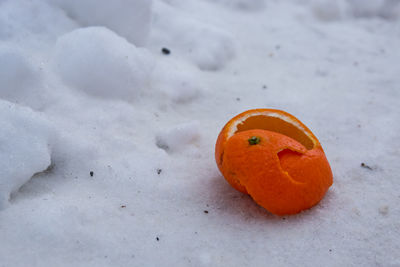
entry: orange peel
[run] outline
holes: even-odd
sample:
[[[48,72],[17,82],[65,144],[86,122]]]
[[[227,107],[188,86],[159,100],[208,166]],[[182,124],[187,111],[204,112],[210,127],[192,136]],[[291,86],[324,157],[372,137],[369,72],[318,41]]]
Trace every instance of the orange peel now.
[[[278,215],[295,214],[314,206],[323,198],[333,181],[332,172],[330,166],[320,143],[313,133],[300,121],[292,115],[284,111],[272,109],[252,109],[244,112],[234,117],[224,126],[217,139],[215,150],[215,158],[219,169],[231,186],[243,193],[248,194],[261,206],[270,212]]]

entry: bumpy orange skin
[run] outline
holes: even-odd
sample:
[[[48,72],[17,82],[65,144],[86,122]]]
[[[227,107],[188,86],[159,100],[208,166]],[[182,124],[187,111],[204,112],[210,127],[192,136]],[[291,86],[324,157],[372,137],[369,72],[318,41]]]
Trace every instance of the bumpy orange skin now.
[[[225,178],[234,188],[249,195],[260,205],[272,213],[279,215],[294,214],[316,205],[323,197],[332,184],[332,173],[330,167],[320,143],[307,127],[290,114],[278,110],[264,109],[246,111],[237,116],[227,123],[219,135],[216,145],[215,155],[218,167]],[[297,141],[287,136],[271,131],[256,129],[239,132],[228,138],[228,130],[232,123],[246,114],[262,111],[270,111],[288,116],[303,127],[316,141],[313,148],[308,150]],[[255,145],[249,145],[248,139],[254,136],[260,137],[261,142]]]

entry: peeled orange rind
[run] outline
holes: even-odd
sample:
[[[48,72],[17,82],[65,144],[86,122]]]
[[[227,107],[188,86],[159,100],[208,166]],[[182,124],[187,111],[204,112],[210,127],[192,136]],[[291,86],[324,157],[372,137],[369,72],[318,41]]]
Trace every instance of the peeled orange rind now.
[[[270,109],[256,109],[244,112],[231,119],[223,128],[217,140],[215,154],[217,165],[226,180],[236,189],[251,196],[257,203],[273,213],[278,215],[298,213],[315,205],[321,200],[332,183],[332,172],[323,150],[317,138],[305,125],[292,115],[283,111]]]

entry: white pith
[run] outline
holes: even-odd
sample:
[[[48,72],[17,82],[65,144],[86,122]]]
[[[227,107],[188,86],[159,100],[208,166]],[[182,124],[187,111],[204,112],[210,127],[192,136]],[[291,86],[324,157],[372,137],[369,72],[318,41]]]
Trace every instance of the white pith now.
[[[278,114],[273,112],[265,111],[263,112],[256,112],[247,114],[243,116],[232,124],[229,130],[227,135],[227,139],[228,139],[234,135],[238,130],[238,125],[242,123],[249,118],[253,116],[257,116],[261,115],[269,117],[273,117],[281,119],[291,124],[296,127],[304,133],[311,139],[314,145],[316,145],[316,141],[312,135],[301,125],[297,122],[293,120],[289,117],[282,114]]]

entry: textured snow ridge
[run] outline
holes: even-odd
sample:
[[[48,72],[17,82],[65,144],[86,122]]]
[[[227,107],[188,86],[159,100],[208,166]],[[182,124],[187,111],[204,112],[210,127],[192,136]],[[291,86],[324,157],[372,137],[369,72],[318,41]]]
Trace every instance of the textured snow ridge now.
[[[0,209],[6,207],[11,193],[15,192],[35,174],[44,170],[51,164],[51,155],[50,145],[52,137],[52,131],[47,121],[40,115],[28,108],[23,107],[4,101],[0,101],[0,195]]]

